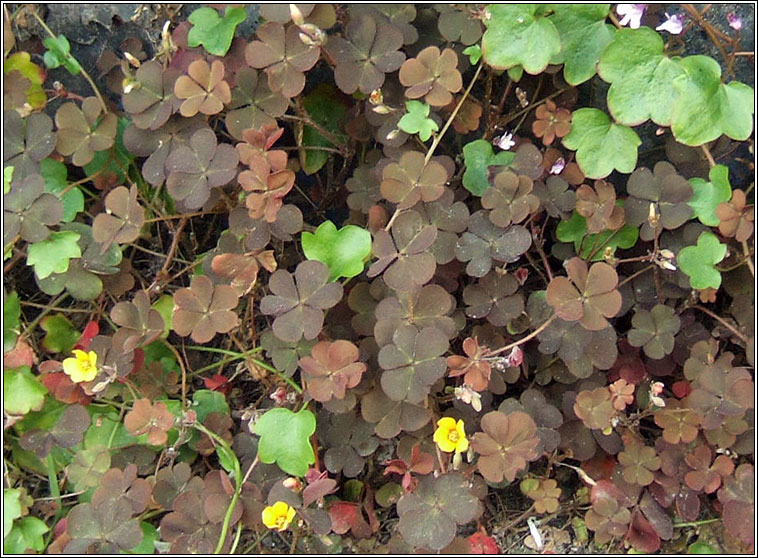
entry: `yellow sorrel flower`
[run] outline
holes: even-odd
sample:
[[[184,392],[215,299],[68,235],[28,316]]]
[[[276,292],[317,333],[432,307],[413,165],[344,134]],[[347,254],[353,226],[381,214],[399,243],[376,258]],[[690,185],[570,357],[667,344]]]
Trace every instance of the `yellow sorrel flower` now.
[[[70,377],[72,381],[76,383],[92,381],[97,375],[98,371],[96,364],[97,362],[97,354],[93,351],[86,352],[81,350],[73,350],[74,356],[64,360],[62,364],[64,372]]]
[[[465,435],[464,424],[462,420],[455,421],[452,417],[443,417],[437,423],[438,427],[434,434],[434,440],[442,451],[459,453],[466,452],[469,446],[469,442]]]
[[[274,505],[264,508],[262,515],[262,521],[268,528],[283,531],[287,529],[294,518],[296,513],[294,509],[285,502],[281,501],[277,501]]]

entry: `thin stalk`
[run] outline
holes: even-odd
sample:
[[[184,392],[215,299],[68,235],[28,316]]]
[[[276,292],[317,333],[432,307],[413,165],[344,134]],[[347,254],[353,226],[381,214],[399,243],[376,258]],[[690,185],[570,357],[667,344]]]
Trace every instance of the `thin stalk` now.
[[[48,305],[45,308],[31,323],[27,326],[22,334],[23,337],[26,337],[28,333],[32,332],[42,319],[52,310],[57,308],[60,303],[67,298],[68,294],[64,292],[56,298]]]
[[[741,241],[743,252],[744,257],[752,276],[755,278],[755,270],[754,265],[751,258],[749,247],[746,240]]]
[[[483,62],[480,62],[472,79],[464,93],[458,102],[455,108],[448,118],[441,131],[434,139],[430,147],[425,156],[424,162],[424,166],[429,162],[444,136],[454,120],[472,89],[474,84],[479,76],[483,67]],[[385,231],[389,231],[392,225],[402,210],[396,208],[393,214],[384,229]]]
[[[530,334],[515,342],[511,343],[492,352],[488,353],[488,358],[507,351],[532,339],[538,335],[543,331],[557,318],[557,314],[553,314],[541,325]]]
[[[690,306],[708,315],[720,323],[724,327],[746,344],[748,343],[748,338],[727,322],[722,318],[713,312],[703,306],[697,305]]]
[[[224,449],[229,456],[233,458],[232,464],[233,468],[232,472],[235,480],[235,486],[234,493],[225,513],[221,531],[217,545],[213,554],[220,554],[223,548],[229,529],[233,512],[239,500],[242,487],[242,476],[240,463],[230,445],[222,438],[201,424],[195,422],[194,427],[201,432],[205,434]]]

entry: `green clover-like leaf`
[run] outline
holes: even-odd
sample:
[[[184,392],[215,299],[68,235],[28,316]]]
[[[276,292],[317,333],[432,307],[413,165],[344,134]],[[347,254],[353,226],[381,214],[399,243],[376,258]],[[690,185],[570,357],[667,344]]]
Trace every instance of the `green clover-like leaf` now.
[[[275,462],[287,474],[303,477],[308,469],[308,465],[315,463],[315,456],[310,441],[310,436],[315,432],[316,420],[312,412],[306,409],[295,413],[285,408],[280,407],[269,410],[254,424],[253,432],[261,437],[258,448],[258,457],[261,462],[270,464]]]
[[[607,97],[608,109],[618,123],[629,125],[637,125],[651,118],[658,125],[669,126],[677,94],[671,81],[683,72],[678,64],[663,54],[664,42],[660,34],[648,27],[644,27],[637,29],[620,29],[600,57],[598,67],[600,77],[611,84]]]
[[[3,547],[4,552],[8,554],[23,554],[30,550],[40,553],[45,550],[45,543],[42,536],[50,530],[44,521],[32,516],[28,516],[20,519],[13,527],[9,534],[4,538]]]
[[[488,170],[490,166],[507,166],[511,164],[515,157],[515,153],[508,151],[502,151],[494,155],[492,145],[484,139],[480,139],[468,143],[463,147],[463,151],[466,168],[463,177],[463,184],[465,188],[475,195],[480,196],[490,187]]]
[[[9,193],[11,189],[11,184],[14,172],[14,166],[9,166],[4,168],[3,173],[3,194]]]
[[[507,69],[520,64],[528,74],[538,74],[544,70],[553,56],[559,53],[561,46],[559,33],[551,21],[544,16],[549,7],[545,5],[533,4],[494,4],[487,7],[490,17],[484,19],[487,29],[482,40],[482,50],[485,62],[495,69]]]
[[[339,229],[330,221],[325,221],[317,229],[315,233],[303,232],[301,239],[304,253],[307,259],[319,261],[325,264],[330,270],[330,282],[342,277],[355,277],[363,271],[365,261],[371,256],[372,238],[369,231],[354,225],[347,225]]]
[[[44,402],[45,395],[48,391],[31,372],[27,365],[14,369],[3,370],[3,403],[4,411],[10,415],[24,415],[33,410],[40,410]]]
[[[51,158],[45,158],[40,163],[40,173],[45,182],[45,192],[58,196],[63,206],[63,222],[69,222],[73,221],[77,214],[84,210],[84,196],[81,190],[76,186],[61,194],[69,185],[67,180],[68,176],[68,172],[64,164]]]
[[[81,67],[78,61],[71,55],[69,42],[65,36],[61,35],[55,37],[48,37],[43,40],[44,46],[48,49],[44,55],[44,61],[47,67],[53,69],[63,66],[73,75],[78,75],[81,71]]]
[[[614,169],[627,174],[632,172],[635,168],[637,160],[637,148],[642,142],[632,128],[614,123],[603,111],[592,108],[583,108],[573,112],[571,132],[564,138],[563,142],[566,147],[575,151],[577,162],[587,178],[603,178],[609,175]]]
[[[481,48],[479,44],[475,44],[463,49],[462,53],[468,56],[472,66],[477,65],[482,56],[482,52]]]
[[[721,83],[721,66],[709,56],[688,56],[677,63],[684,72],[674,78],[672,82],[679,96],[674,106],[671,122],[673,134],[680,143],[692,146],[698,146],[716,139],[723,134],[733,139],[741,141],[747,139],[752,132],[754,107],[754,89],[740,82]]]
[[[615,28],[605,22],[610,4],[557,4],[553,6],[554,12],[550,19],[560,35],[561,50],[549,61],[554,64],[564,63],[564,77],[569,84],[577,85],[586,81],[594,76],[599,58],[614,37]]]
[[[193,25],[187,36],[187,44],[192,47],[203,46],[208,53],[218,56],[226,55],[232,43],[236,27],[246,19],[247,13],[244,7],[226,7],[223,19],[215,9],[208,7],[201,7],[191,13],[188,19]]]
[[[70,259],[82,257],[82,253],[78,243],[80,235],[72,231],[52,232],[47,239],[29,245],[27,257],[27,265],[33,266],[38,279],[43,279],[55,273],[65,273],[68,269]]]
[[[723,165],[716,165],[709,170],[709,182],[701,178],[690,178],[694,193],[691,199],[687,202],[693,211],[693,217],[697,217],[704,225],[715,227],[721,222],[716,214],[716,209],[720,203],[729,201],[732,195],[732,189],[728,176],[728,168]]]
[[[53,353],[68,354],[81,336],[81,335],[66,316],[61,313],[57,313],[41,319],[40,325],[46,333],[42,343],[47,350]]]
[[[398,121],[398,127],[402,130],[410,134],[418,134],[421,141],[426,141],[431,137],[432,133],[439,130],[438,124],[429,117],[430,109],[430,105],[416,100],[411,100],[406,102],[406,109],[408,112]]]
[[[714,267],[725,258],[727,248],[725,244],[721,244],[718,239],[712,232],[704,231],[698,238],[696,246],[687,246],[680,251],[677,258],[680,269],[690,278],[691,285],[694,289],[719,288],[721,284],[721,273]]]
[[[562,242],[572,242],[577,253],[581,249],[580,258],[586,259],[593,255],[591,261],[604,261],[604,255],[609,247],[613,255],[617,248],[628,249],[635,245],[639,236],[639,230],[635,227],[626,224],[617,230],[609,230],[596,234],[588,234],[588,229],[586,219],[574,211],[570,219],[558,223],[556,230],[556,237]]]
[[[16,340],[19,334],[20,320],[20,303],[18,293],[14,291],[6,297],[3,303],[3,353],[7,352],[13,349],[16,343]]]

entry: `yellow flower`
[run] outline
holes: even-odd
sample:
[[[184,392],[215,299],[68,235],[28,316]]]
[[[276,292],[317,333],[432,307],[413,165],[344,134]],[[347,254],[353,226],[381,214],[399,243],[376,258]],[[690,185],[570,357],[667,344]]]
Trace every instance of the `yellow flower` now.
[[[287,529],[294,518],[296,513],[294,509],[285,502],[281,501],[278,501],[272,506],[265,507],[262,513],[262,521],[268,528],[283,531]]]
[[[437,423],[438,427],[434,434],[434,440],[442,451],[459,453],[468,451],[469,442],[465,435],[464,424],[462,420],[455,421],[452,417],[443,417]]]
[[[73,350],[74,356],[66,359],[62,363],[64,372],[70,377],[72,381],[76,383],[92,381],[97,375],[98,371],[96,364],[97,362],[97,354],[93,351],[86,352],[76,349]]]

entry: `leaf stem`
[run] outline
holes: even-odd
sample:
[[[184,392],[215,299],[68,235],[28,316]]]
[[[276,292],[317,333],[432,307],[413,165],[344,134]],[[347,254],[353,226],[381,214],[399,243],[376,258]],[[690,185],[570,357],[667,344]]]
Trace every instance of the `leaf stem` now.
[[[79,65],[82,76],[86,79],[94,92],[105,114],[109,113],[108,108],[98,88],[91,77],[80,63],[77,62]],[[57,35],[49,28],[39,15],[35,9],[28,10],[41,26],[53,39],[57,39]],[[76,61],[75,57],[70,52],[66,55]]]
[[[722,520],[719,518],[712,518],[708,519],[690,522],[674,523],[672,526],[675,528],[693,527],[697,527],[717,522]]]
[[[471,81],[461,97],[453,111],[448,118],[439,134],[435,137],[425,156],[424,163],[424,167],[429,162],[444,136],[454,120],[472,89],[474,84],[479,76],[483,67],[483,62],[480,62],[474,75]],[[393,214],[384,229],[385,231],[389,231],[396,219],[403,210],[396,208]]]
[[[748,267],[750,271],[754,279],[755,277],[755,270],[753,262],[751,256],[748,244],[747,245],[747,240],[743,240],[742,243],[743,253],[745,260],[744,260]]]
[[[68,294],[64,292],[52,301],[49,305],[45,306],[43,311],[25,328],[21,336],[26,337],[28,333],[32,332],[34,329],[45,316],[53,310],[57,308],[60,303],[67,298]]]
[[[509,344],[494,351],[488,352],[488,358],[498,354],[502,353],[522,344],[532,339],[538,335],[543,331],[557,318],[557,314],[552,314],[548,319],[530,334],[515,342]]]
[[[655,268],[655,264],[650,264],[650,265],[634,273],[622,281],[617,285],[617,289],[649,270]]]
[[[708,315],[720,323],[724,327],[729,330],[732,334],[739,338],[743,343],[748,344],[748,338],[727,322],[722,318],[710,310],[700,305],[694,305],[690,307],[700,311]]]
[[[225,450],[228,455],[233,458],[233,474],[235,481],[235,486],[234,493],[225,513],[221,531],[217,545],[213,554],[220,554],[222,550],[227,537],[233,513],[236,506],[239,500],[242,487],[242,477],[241,468],[239,460],[229,444],[224,439],[201,424],[196,423],[192,426],[208,436]]]

